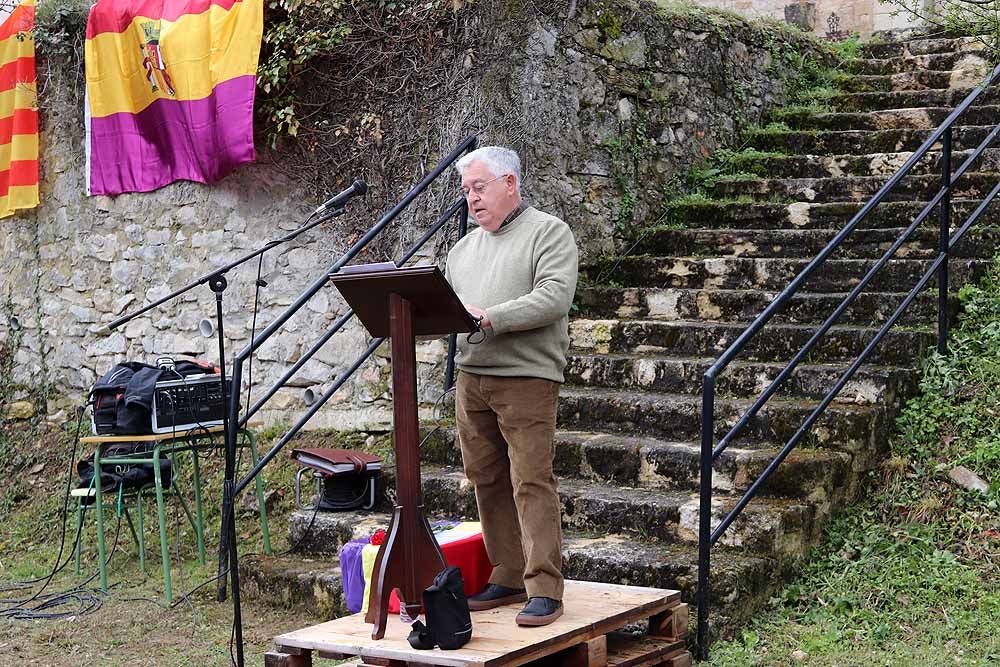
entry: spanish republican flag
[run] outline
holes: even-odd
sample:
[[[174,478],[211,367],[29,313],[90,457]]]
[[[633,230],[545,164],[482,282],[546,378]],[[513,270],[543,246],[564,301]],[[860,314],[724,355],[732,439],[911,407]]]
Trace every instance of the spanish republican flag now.
[[[36,207],[39,201],[38,184],[39,179],[38,162],[38,113],[37,109],[35,53],[32,34],[35,12],[35,0],[23,0],[0,26],[0,218],[12,215],[16,210]]]
[[[257,66],[263,28],[263,0],[97,0],[89,12],[85,52],[88,195],[105,195],[150,191],[180,179],[212,183],[255,158],[252,121]]]

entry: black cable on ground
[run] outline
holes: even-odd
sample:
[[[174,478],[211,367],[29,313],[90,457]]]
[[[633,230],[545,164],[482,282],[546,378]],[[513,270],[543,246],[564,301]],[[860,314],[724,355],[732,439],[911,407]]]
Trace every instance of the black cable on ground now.
[[[72,489],[73,471],[81,434],[83,416],[89,403],[77,408],[77,423],[73,447],[69,460],[62,512],[62,520],[59,550],[52,570],[47,576],[17,582],[13,582],[15,588],[0,588],[0,590],[19,590],[36,583],[43,582],[42,586],[33,596],[24,599],[6,600],[0,600],[0,604],[13,604],[15,608],[25,605],[39,598],[56,574],[66,567],[72,558],[72,551],[67,557],[66,561],[60,564],[65,547],[66,527],[70,494]],[[78,544],[82,526],[78,526],[77,533],[73,544]],[[95,475],[100,474],[100,471],[95,470]]]
[[[28,601],[40,600],[39,604],[28,608],[25,602],[6,609],[0,609],[0,618],[8,618],[12,620],[54,620],[88,614],[101,608],[106,593],[98,589],[89,589],[84,587],[99,576],[100,568],[83,583],[63,592],[41,595],[41,591]],[[119,515],[111,550],[105,562],[105,568],[109,565],[118,547],[122,519]],[[77,604],[72,610],[58,612],[49,610],[59,608],[71,603]]]

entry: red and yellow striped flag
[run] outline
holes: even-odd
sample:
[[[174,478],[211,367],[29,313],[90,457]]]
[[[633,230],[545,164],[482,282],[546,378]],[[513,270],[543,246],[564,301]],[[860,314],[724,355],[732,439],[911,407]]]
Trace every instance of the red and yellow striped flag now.
[[[0,26],[0,218],[12,215],[16,210],[36,207],[39,201],[38,186],[38,112],[37,108],[35,51],[32,33],[35,15],[35,0],[24,0]]]

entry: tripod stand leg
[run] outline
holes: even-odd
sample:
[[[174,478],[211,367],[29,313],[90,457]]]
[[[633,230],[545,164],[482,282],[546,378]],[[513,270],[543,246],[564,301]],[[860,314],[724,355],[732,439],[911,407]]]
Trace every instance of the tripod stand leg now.
[[[399,531],[400,524],[399,517],[399,506],[395,506],[385,540],[379,549],[373,569],[372,586],[369,595],[369,602],[368,611],[365,618],[366,622],[373,624],[372,638],[377,640],[384,637],[387,620],[389,600],[392,589],[390,583],[398,579],[397,574],[393,572],[393,550]]]

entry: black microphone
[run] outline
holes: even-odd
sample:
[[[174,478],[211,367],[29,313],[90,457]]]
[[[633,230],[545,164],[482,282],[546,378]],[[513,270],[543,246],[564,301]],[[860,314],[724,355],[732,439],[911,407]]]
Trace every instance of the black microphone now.
[[[352,197],[365,194],[368,189],[367,183],[362,180],[355,180],[351,186],[325,202],[314,211],[313,215],[324,213],[330,210],[340,208]]]

